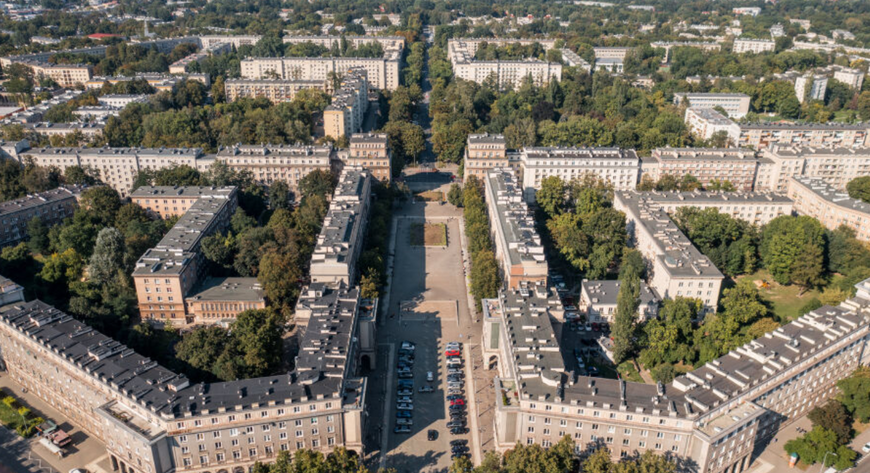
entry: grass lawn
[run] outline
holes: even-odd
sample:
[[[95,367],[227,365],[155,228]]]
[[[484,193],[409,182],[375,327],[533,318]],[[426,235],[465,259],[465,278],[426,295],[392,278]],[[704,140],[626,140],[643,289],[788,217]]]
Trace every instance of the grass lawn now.
[[[644,383],[645,382],[639,372],[635,368],[631,361],[626,361],[617,367],[618,372],[624,380],[632,382]]]
[[[25,433],[25,437],[31,436],[35,430],[33,427],[37,424],[41,423],[43,420],[35,416],[30,412],[25,416],[30,425],[30,429],[25,429],[25,422],[17,410],[21,405],[17,398],[11,407],[4,402],[0,402],[0,422],[10,429],[14,430],[20,434]],[[0,400],[10,397],[7,392],[0,390]]]
[[[439,191],[426,191],[415,194],[417,199],[432,202],[440,202],[444,200],[444,196],[443,192]]]
[[[799,316],[799,312],[802,306],[812,299],[820,296],[820,291],[816,289],[810,290],[800,294],[801,288],[795,285],[783,286],[775,282],[767,270],[760,270],[753,274],[739,277],[738,280],[745,278],[755,281],[761,297],[770,303],[773,308],[774,313],[782,320],[794,320]],[[766,281],[769,285],[768,289],[760,286],[761,281]]]
[[[447,235],[446,224],[442,223],[412,223],[410,231],[410,242],[411,246],[447,246]]]

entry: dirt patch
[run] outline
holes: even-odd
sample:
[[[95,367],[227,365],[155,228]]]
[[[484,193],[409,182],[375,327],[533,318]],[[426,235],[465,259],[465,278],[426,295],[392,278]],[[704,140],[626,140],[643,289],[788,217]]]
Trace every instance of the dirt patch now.
[[[410,230],[410,242],[411,246],[447,246],[447,232],[445,223],[412,223]]]
[[[443,192],[437,191],[427,191],[421,192],[416,194],[416,199],[420,200],[432,202],[440,202],[444,200],[444,196]]]

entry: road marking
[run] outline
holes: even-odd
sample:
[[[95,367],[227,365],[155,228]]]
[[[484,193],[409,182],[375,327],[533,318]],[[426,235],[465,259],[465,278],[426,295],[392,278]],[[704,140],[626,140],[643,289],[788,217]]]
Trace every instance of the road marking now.
[[[470,344],[466,342],[463,346],[465,353],[465,364],[466,380],[470,382],[465,384],[471,388],[467,390],[469,395],[468,401],[474,410],[474,415],[470,415],[472,435],[474,449],[472,450],[473,456],[472,460],[474,465],[480,465],[481,461],[481,445],[477,420],[479,414],[477,410],[476,395],[476,386],[471,367],[473,362],[470,349]]]
[[[386,344],[379,344],[379,346],[389,346],[389,361],[387,367],[387,381],[385,387],[384,406],[381,441],[380,464],[379,469],[384,469],[386,464],[386,457],[388,449],[389,424],[390,402],[391,398],[390,389],[393,383],[393,378],[394,370],[392,368],[395,364],[395,343],[390,343]]]

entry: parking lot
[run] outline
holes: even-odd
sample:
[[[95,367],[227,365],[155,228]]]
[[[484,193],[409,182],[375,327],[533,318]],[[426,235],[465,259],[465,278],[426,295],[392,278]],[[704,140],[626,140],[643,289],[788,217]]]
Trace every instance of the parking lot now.
[[[445,350],[449,342],[461,342],[462,382],[468,375],[468,362],[466,352],[470,335],[475,333],[470,326],[472,322],[468,310],[460,244],[460,211],[451,206],[409,202],[396,211],[394,262],[389,298],[379,331],[378,369],[371,374],[370,385],[376,395],[370,396],[366,452],[372,453],[370,467],[389,467],[401,472],[446,471],[452,463],[450,441],[465,440],[470,450],[474,450],[472,433],[452,434],[446,424],[450,421],[447,383],[448,369]],[[410,224],[424,221],[446,223],[448,245],[444,247],[411,247],[410,242]],[[401,410],[411,424],[397,433],[397,412]],[[398,409],[397,400],[408,394],[414,409]],[[406,391],[399,396],[399,383],[413,382],[413,393]],[[402,350],[403,341],[411,342],[415,348]],[[422,386],[432,386],[432,392],[419,392]],[[436,431],[438,436],[430,441],[430,431]],[[463,398],[466,408],[471,408],[468,398]],[[475,416],[473,410],[467,415],[470,422]],[[467,386],[463,385],[462,394],[467,397]],[[432,381],[427,381],[428,372],[432,372]],[[467,430],[475,429],[474,425],[466,424]]]

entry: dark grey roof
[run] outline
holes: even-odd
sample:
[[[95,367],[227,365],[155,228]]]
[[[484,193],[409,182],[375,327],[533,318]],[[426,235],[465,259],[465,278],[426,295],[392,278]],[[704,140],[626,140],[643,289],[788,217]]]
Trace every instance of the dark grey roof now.
[[[791,177],[797,182],[807,189],[826,201],[836,206],[850,210],[864,213],[870,215],[870,204],[861,200],[852,198],[845,192],[838,190],[820,178],[802,177]]]
[[[24,210],[40,207],[54,203],[72,199],[77,199],[82,189],[74,185],[69,187],[63,187],[39,193],[28,195],[24,197],[0,203],[0,216],[8,216]]]

